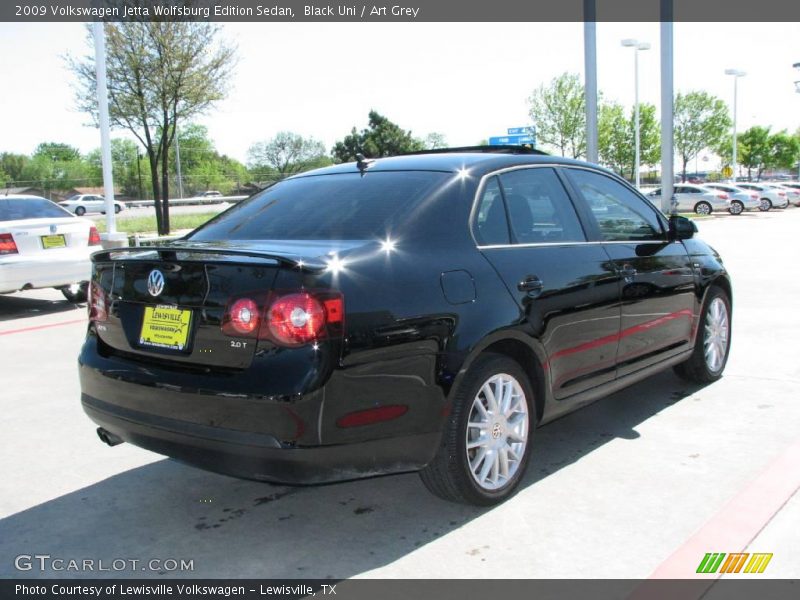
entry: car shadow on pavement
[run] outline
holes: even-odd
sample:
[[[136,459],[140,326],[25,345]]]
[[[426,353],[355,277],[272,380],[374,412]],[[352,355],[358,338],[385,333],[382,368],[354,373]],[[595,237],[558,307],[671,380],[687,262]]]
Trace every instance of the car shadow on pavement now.
[[[0,577],[158,577],[349,578],[392,563],[482,516],[489,518],[493,509],[481,509],[444,502],[428,493],[415,473],[314,487],[291,487],[239,480],[198,470],[170,460],[161,460],[114,476],[0,520]],[[524,502],[530,495],[528,487],[615,439],[637,439],[635,427],[697,390],[668,373],[662,373],[537,430],[533,461],[523,485],[523,494],[510,502]],[[114,559],[141,561],[133,569],[129,561],[121,571],[20,571],[13,566],[18,555],[44,554],[68,560],[101,560],[110,569]],[[193,560],[193,571],[145,570],[150,559]],[[463,546],[463,553],[479,552],[484,537],[479,535],[474,548]],[[97,453],[113,451],[98,445]]]
[[[69,312],[73,312],[77,315],[84,316],[86,312],[86,303],[73,304],[65,299],[56,300],[8,295],[0,295],[0,322],[17,319]]]

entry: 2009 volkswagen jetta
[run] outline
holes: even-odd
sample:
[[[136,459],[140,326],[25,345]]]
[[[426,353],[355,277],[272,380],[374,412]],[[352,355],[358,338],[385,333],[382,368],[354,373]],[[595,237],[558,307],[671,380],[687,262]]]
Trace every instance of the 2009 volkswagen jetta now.
[[[518,150],[477,148],[359,161],[292,176],[228,210],[181,239],[153,247],[104,251],[94,255],[88,333],[79,358],[83,408],[99,426],[99,437],[111,445],[125,441],[207,469],[258,480],[306,484],[417,470],[428,489],[446,499],[485,505],[505,500],[518,486],[532,455],[532,437],[537,426],[668,367],[692,381],[709,382],[722,376],[731,340],[731,284],[718,254],[694,236],[694,224],[678,216],[667,219],[622,179],[593,165]]]

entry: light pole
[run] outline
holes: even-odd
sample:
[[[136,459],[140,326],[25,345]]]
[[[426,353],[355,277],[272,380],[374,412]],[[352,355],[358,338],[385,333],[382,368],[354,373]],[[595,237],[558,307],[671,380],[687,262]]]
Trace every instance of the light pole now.
[[[651,44],[633,39],[625,39],[620,42],[625,47],[633,47],[635,55],[634,65],[635,75],[634,79],[635,95],[634,107],[635,115],[635,122],[634,126],[635,132],[635,167],[634,171],[635,179],[635,185],[638,189],[640,185],[640,134],[639,111],[639,101],[638,97],[639,89],[639,64],[638,59],[639,51],[649,50]]]
[[[733,76],[734,80],[733,120],[732,158],[733,183],[736,184],[737,172],[737,120],[738,88],[738,79],[746,75],[744,71],[733,69],[726,69],[724,74]]]

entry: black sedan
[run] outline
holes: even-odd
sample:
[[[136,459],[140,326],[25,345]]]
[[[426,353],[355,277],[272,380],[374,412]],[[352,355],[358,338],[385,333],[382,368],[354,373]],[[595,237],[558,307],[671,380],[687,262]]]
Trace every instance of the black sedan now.
[[[313,171],[287,179],[224,212],[180,240],[149,248],[118,249],[94,254],[88,333],[79,358],[83,407],[110,446],[125,441],[207,469],[253,479],[299,485],[418,470],[431,492],[450,500],[485,505],[505,500],[519,485],[531,456],[535,427],[669,367],[694,382],[711,382],[723,375],[731,340],[731,283],[718,253],[694,236],[694,224],[680,217],[666,218],[625,181],[594,165],[519,150],[478,148],[366,160]]]

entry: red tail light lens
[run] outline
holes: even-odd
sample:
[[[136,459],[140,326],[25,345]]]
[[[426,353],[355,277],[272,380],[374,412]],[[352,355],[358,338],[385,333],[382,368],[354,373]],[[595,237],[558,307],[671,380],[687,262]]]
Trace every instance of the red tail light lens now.
[[[292,346],[302,345],[312,341],[318,339],[326,323],[326,312],[322,303],[312,296],[306,293],[301,293],[280,297],[268,308],[267,323],[271,337],[281,344]]]
[[[95,226],[91,226],[90,229],[88,243],[89,246],[93,246],[100,245],[101,241],[99,233]]]
[[[719,194],[719,197],[724,200],[728,200],[729,198],[728,194],[724,193],[720,193],[722,194]]]
[[[254,336],[259,324],[259,308],[257,303],[253,300],[249,298],[240,298],[233,303],[226,312],[223,322],[223,332],[229,335],[250,337],[248,336]]]
[[[0,233],[0,255],[17,254],[18,250],[12,234],[8,233]]]
[[[88,295],[88,304],[89,320],[93,322],[103,322],[107,320],[108,316],[108,301],[105,292],[99,284],[93,281],[89,286]]]

